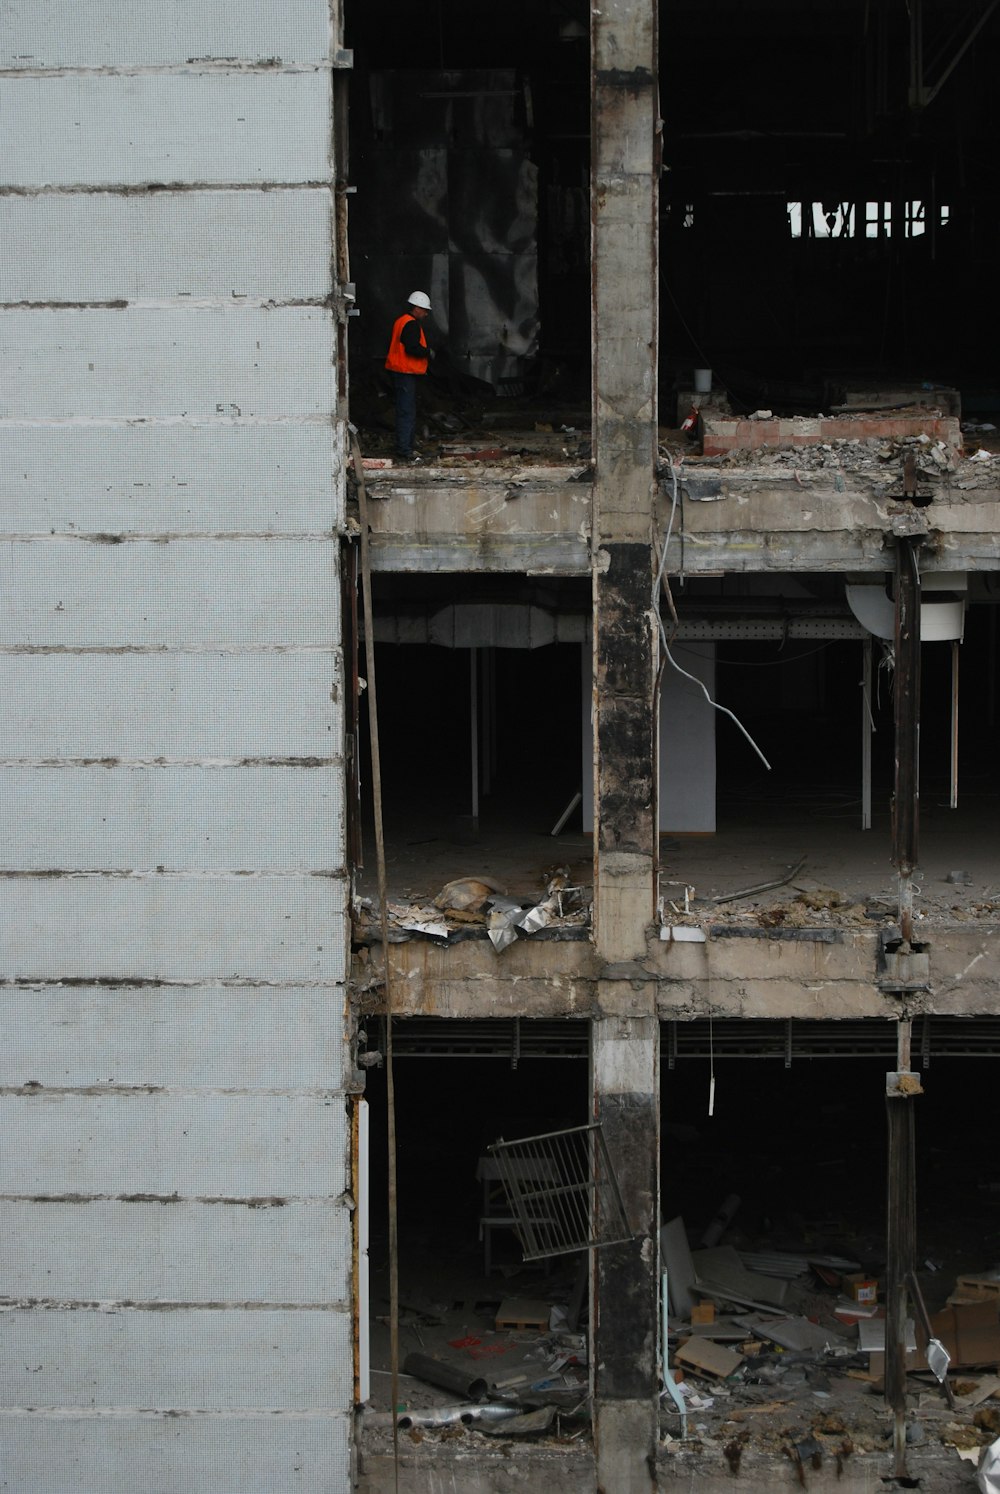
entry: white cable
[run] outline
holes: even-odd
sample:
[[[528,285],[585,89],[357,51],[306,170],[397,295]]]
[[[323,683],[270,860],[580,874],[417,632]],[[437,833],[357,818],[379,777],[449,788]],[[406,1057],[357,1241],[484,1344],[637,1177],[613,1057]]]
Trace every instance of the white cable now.
[[[766,757],[735,714],[728,708],[713,700],[704,682],[686,671],[678,665],[670,650],[659,607],[659,593],[665,571],[668,552],[678,501],[678,482],[676,470],[668,455],[666,459],[672,480],[672,498],[670,515],[664,539],[652,597],[654,614],[657,620],[662,646],[667,659],[676,672],[699,687],[711,707],[729,717],[736,725],[767,769],[771,771],[771,766]]]
[[[713,1021],[710,1013],[709,1022],[710,1054],[710,1080],[708,1106],[708,1117],[714,1117],[715,1090],[716,1086],[714,1064],[714,1044]]]

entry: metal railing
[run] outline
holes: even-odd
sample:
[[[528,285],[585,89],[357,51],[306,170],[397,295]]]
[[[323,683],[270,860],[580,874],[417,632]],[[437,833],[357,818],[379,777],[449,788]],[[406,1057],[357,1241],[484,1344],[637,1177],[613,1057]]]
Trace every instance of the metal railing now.
[[[535,1260],[629,1240],[634,1236],[630,1229],[600,1123],[509,1141],[501,1140],[490,1146],[520,1239],[524,1260]]]

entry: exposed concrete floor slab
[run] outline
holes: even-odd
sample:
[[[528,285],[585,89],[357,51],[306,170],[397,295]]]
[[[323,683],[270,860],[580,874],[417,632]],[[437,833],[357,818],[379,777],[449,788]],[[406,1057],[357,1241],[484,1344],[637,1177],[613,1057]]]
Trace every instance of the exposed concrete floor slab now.
[[[700,921],[743,916],[825,890],[839,895],[824,908],[812,909],[819,922],[836,921],[855,905],[896,903],[897,881],[891,858],[891,831],[888,812],[875,812],[872,830],[860,830],[860,803],[828,792],[792,791],[723,812],[714,836],[661,836],[661,886],[664,896],[683,909],[685,888],[691,888],[690,905]],[[542,898],[548,877],[556,867],[568,867],[570,880],[589,888],[592,880],[592,837],[577,830],[554,836],[546,832],[543,809],[528,819],[510,804],[508,814],[483,813],[477,839],[471,839],[468,825],[416,807],[386,822],[387,862],[390,899],[401,902],[429,904],[447,882],[464,876],[496,880],[510,896],[526,899]],[[979,794],[962,798],[956,810],[930,802],[923,806],[916,905],[917,914],[948,923],[1000,917],[1000,796]],[[713,900],[785,876],[804,856],[806,864],[787,887],[717,903]],[[374,854],[369,849],[357,886],[361,896],[375,896]],[[555,824],[562,806],[554,805],[550,811]]]

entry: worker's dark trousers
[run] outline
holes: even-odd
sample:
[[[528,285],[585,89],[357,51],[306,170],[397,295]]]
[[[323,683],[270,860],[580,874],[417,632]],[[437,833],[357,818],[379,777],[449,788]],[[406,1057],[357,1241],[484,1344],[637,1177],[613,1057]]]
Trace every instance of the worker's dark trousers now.
[[[413,451],[416,417],[416,393],[417,375],[395,372],[392,375],[395,391],[396,437],[397,456],[409,457]]]

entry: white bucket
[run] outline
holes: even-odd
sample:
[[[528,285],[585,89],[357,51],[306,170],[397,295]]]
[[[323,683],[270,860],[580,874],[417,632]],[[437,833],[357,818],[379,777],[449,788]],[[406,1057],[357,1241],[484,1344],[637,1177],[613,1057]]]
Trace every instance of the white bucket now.
[[[711,392],[712,386],[712,369],[694,369],[694,390],[698,393],[707,393]]]

